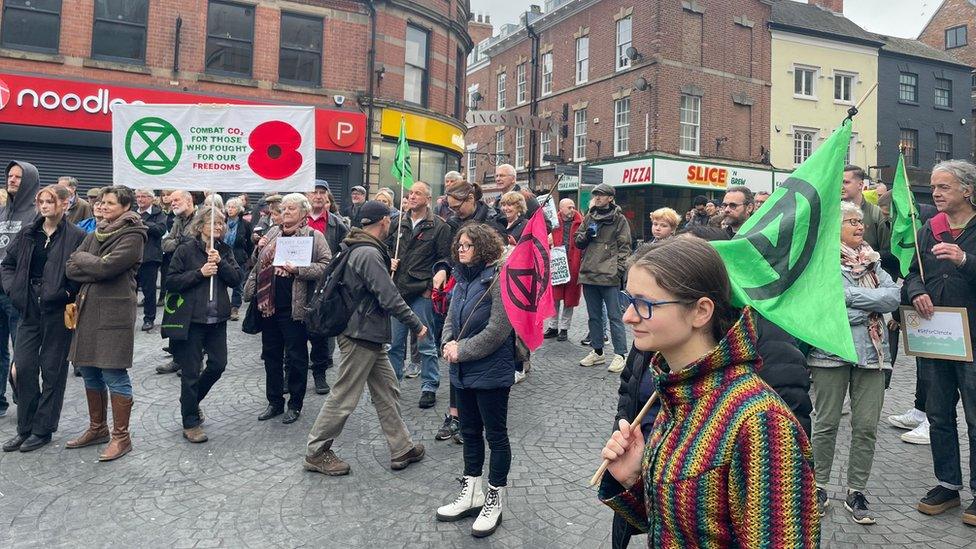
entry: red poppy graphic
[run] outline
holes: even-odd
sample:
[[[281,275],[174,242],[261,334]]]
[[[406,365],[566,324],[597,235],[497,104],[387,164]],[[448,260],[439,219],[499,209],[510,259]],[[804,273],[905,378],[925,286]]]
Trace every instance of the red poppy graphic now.
[[[252,171],[263,178],[271,180],[278,180],[286,178],[294,174],[302,166],[303,158],[298,151],[302,141],[302,137],[294,127],[282,121],[275,120],[260,124],[250,134],[248,142],[253,151],[248,158],[248,164]]]

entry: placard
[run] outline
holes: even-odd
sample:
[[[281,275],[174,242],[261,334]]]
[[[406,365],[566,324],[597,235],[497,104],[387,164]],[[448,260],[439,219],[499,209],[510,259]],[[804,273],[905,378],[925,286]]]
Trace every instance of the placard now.
[[[571,280],[571,275],[569,267],[567,252],[564,246],[553,247],[550,251],[551,265],[551,285],[556,286],[566,284]]]
[[[912,356],[937,359],[969,362],[973,362],[973,351],[967,312],[966,308],[948,307],[936,307],[932,319],[926,320],[910,306],[901,306],[902,338],[905,343],[905,353]]]
[[[315,173],[314,108],[298,106],[191,105],[154,105],[118,104],[113,108],[113,179],[134,188],[205,190],[229,192],[296,192],[313,190]]]
[[[558,214],[558,209],[554,198],[550,198],[549,194],[538,195],[537,200],[543,210],[544,214],[548,220],[550,231],[560,226]]]
[[[291,262],[295,267],[307,267],[311,265],[311,261],[313,249],[313,237],[279,237],[274,241],[275,247],[275,255],[273,261],[273,266],[284,266],[287,262]]]

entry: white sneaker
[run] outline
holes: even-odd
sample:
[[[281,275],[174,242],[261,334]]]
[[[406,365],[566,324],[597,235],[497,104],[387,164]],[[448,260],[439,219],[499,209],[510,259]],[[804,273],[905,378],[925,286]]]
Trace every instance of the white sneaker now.
[[[436,515],[437,521],[447,522],[451,522],[480,513],[485,501],[485,497],[482,491],[482,477],[463,476],[457,479],[461,485],[461,490],[459,494],[453,502],[447,505],[442,506],[437,509]]]
[[[403,377],[408,379],[415,378],[419,376],[421,372],[421,364],[411,363],[407,367]]]
[[[617,354],[614,357],[609,367],[607,368],[608,372],[614,373],[618,373],[622,372],[625,366],[625,356]]]
[[[488,484],[488,490],[484,497],[484,503],[482,508],[472,527],[472,535],[479,538],[488,536],[492,534],[502,522],[502,508],[501,495],[502,487],[495,488]]]
[[[903,414],[888,416],[888,422],[895,427],[908,430],[914,429],[926,420],[926,414],[914,408]]]
[[[605,355],[601,354],[597,354],[595,350],[591,350],[589,354],[580,361],[580,366],[585,367],[590,367],[605,364]]]
[[[526,379],[527,375],[525,372],[522,372],[516,371],[514,375],[514,381],[516,384],[520,383]]]
[[[926,419],[914,429],[901,435],[902,440],[907,443],[922,445],[930,445],[930,432],[929,434],[930,425],[927,419]]]

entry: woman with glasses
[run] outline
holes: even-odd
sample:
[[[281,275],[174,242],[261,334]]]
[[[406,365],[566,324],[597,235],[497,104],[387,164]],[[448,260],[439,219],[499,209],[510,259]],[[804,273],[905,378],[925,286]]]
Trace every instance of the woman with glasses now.
[[[447,221],[455,233],[465,224],[471,222],[482,223],[487,222],[491,211],[482,201],[482,191],[479,185],[460,180],[449,183],[445,189],[446,202],[453,214]]]
[[[857,354],[857,362],[851,362],[814,347],[807,359],[812,373],[814,396],[817,412],[812,435],[813,449],[816,465],[817,498],[821,516],[825,513],[829,503],[826,486],[829,482],[838,429],[845,397],[850,394],[852,436],[847,469],[847,489],[844,506],[854,521],[860,524],[875,524],[875,516],[868,508],[864,492],[872,468],[878,423],[884,400],[885,384],[884,370],[890,368],[886,325],[882,314],[894,311],[900,303],[900,289],[880,265],[880,255],[864,241],[863,213],[857,205],[846,201],[841,203],[842,222],[841,231],[841,265],[849,320]]]
[[[502,521],[502,491],[506,485],[511,462],[511,452],[507,429],[507,418],[509,394],[514,378],[516,356],[514,332],[503,305],[498,278],[503,247],[499,234],[487,224],[469,224],[461,228],[453,240],[452,253],[456,283],[446,316],[443,334],[443,356],[450,364],[451,383],[456,395],[463,446],[464,471],[460,480],[461,490],[453,502],[438,508],[436,516],[439,521],[454,521],[477,514],[472,529],[472,536],[484,537],[493,533]],[[482,479],[485,456],[485,438],[491,451],[486,494],[482,492]]]
[[[654,352],[650,361],[656,386],[662,403],[646,443],[641,427],[623,419],[603,450],[603,457],[611,461],[600,488],[600,498],[641,532],[648,532],[648,547],[703,547],[756,546],[816,547],[820,541],[812,458],[808,440],[787,405],[756,375],[761,363],[756,347],[757,339],[753,312],[748,307],[740,311],[732,308],[729,276],[720,256],[710,244],[694,238],[675,238],[651,246],[632,257],[624,296],[627,306],[623,319],[632,331],[637,349]]]

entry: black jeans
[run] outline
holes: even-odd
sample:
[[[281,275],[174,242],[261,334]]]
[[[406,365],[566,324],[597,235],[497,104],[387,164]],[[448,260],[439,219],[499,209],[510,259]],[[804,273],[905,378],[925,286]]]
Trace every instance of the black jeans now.
[[[925,413],[926,409],[926,402],[929,384],[932,373],[931,368],[924,367],[920,360],[916,357],[916,382],[914,408]]]
[[[180,397],[182,421],[185,429],[193,428],[200,424],[199,405],[225,370],[228,358],[227,347],[226,321],[214,324],[191,323],[186,341],[176,342],[172,347],[176,353],[174,357],[181,366],[181,390]],[[206,367],[201,371],[204,351],[207,356]]]
[[[26,311],[20,322],[14,352],[14,361],[16,365],[16,388],[18,403],[17,428],[18,434],[44,436],[57,431],[64,397],[68,369],[66,360],[70,346],[72,333],[64,327],[63,311],[41,312],[31,292]]]
[[[976,446],[976,365],[972,362],[962,362],[922,358],[918,358],[920,367],[930,370],[929,382],[925,405],[927,417],[930,423],[931,449],[935,475],[941,486],[958,490],[964,486],[957,420],[957,407],[961,398],[969,445],[969,487],[976,492],[976,454],[973,450]]]
[[[144,317],[144,321],[154,321],[156,316],[157,304],[157,282],[160,266],[160,262],[150,262],[141,264],[138,273],[138,286],[142,289],[144,303],[143,307]]]
[[[310,368],[313,373],[323,373],[334,364],[332,358],[335,345],[335,337],[329,337],[331,338],[312,336],[310,333],[308,337],[311,349],[310,354]]]
[[[485,458],[485,438],[491,451],[489,466],[489,484],[494,487],[506,486],[511,463],[511,450],[507,430],[507,413],[510,387],[493,389],[455,389],[459,411],[460,429],[463,441],[464,475],[478,477],[482,475]]]
[[[300,411],[303,407],[303,402],[307,386],[308,367],[309,359],[307,334],[303,323],[292,319],[289,312],[262,319],[262,358],[265,364],[266,380],[266,396],[270,405],[281,408],[286,404],[283,395],[285,380],[287,379],[289,394],[288,408]]]

